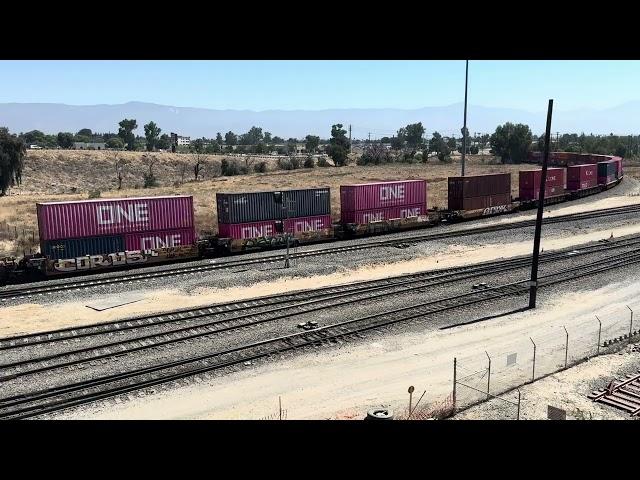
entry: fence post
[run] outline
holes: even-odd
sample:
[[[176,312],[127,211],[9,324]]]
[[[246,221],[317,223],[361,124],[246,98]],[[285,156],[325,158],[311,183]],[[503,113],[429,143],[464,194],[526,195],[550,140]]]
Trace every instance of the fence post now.
[[[488,361],[488,373],[487,392],[487,400],[489,400],[490,394],[490,386],[491,366],[491,359],[486,350],[485,353],[487,355]]]
[[[631,316],[630,319],[629,337],[629,341],[628,344],[631,344],[632,331],[633,321],[633,311],[628,305],[627,307],[630,311]]]
[[[279,396],[279,420],[282,420],[282,409],[281,400],[281,396]]]
[[[564,366],[565,370],[567,368],[568,354],[569,336],[568,332],[565,326],[563,325],[564,331],[565,329],[566,337],[565,356],[565,362]]]
[[[597,315],[595,316],[599,323],[599,329],[597,347],[597,354],[595,355],[599,355],[600,344],[601,338],[601,334],[602,326],[601,321]]]
[[[535,379],[535,372],[536,354],[536,345],[530,336],[530,339],[533,345],[533,362],[532,379],[532,383]]]
[[[18,226],[14,226],[14,230],[15,238],[16,239],[18,238],[17,227]]]
[[[520,414],[521,395],[521,392],[519,388],[517,389],[518,393],[518,397],[517,414],[517,420],[519,420]]]
[[[453,408],[453,413],[455,413],[456,407],[456,393],[457,373],[457,359],[458,358],[454,357],[453,382],[453,390],[452,394]]]

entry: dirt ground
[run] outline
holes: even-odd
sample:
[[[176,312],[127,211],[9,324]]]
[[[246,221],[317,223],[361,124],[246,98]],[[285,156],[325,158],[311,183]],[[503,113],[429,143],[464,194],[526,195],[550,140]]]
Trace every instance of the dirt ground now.
[[[628,305],[639,308],[637,293],[640,281],[628,283],[609,283],[588,293],[578,292],[559,295],[550,302],[534,311],[518,313],[449,330],[392,333],[354,344],[305,354],[251,366],[238,372],[141,398],[133,396],[129,402],[102,408],[62,413],[61,418],[121,419],[260,419],[274,414],[278,408],[278,397],[282,398],[283,408],[287,410],[287,419],[362,419],[368,409],[383,406],[399,411],[406,408],[408,386],[413,385],[420,394],[425,390],[424,404],[439,402],[451,393],[453,357],[486,359],[485,350],[495,357],[499,352],[512,349],[515,343],[533,336],[541,349],[551,333],[559,339],[565,338],[561,327],[581,329],[585,321],[597,314],[605,321],[616,316],[616,308]],[[465,363],[468,368],[485,368],[479,359],[477,364]],[[591,344],[591,337],[577,340]],[[607,357],[599,361],[606,364]]]
[[[358,166],[354,164],[338,168],[334,167],[255,173],[240,176],[212,178],[205,173],[205,180],[180,182],[179,168],[180,162],[192,162],[191,154],[155,154],[159,160],[153,171],[160,180],[161,187],[145,189],[133,187],[143,185],[142,174],[147,171],[141,152],[118,152],[129,160],[122,190],[118,191],[112,152],[87,151],[63,152],[52,150],[27,152],[22,186],[11,190],[8,196],[0,198],[0,231],[7,226],[18,228],[19,239],[15,242],[10,235],[3,238],[0,234],[0,254],[11,255],[19,254],[38,244],[35,202],[88,199],[88,190],[101,189],[103,198],[184,194],[194,196],[196,227],[199,233],[213,233],[217,231],[217,215],[214,198],[217,192],[236,192],[321,187],[331,187],[332,218],[339,221],[339,186],[343,184],[390,180],[425,179],[429,181],[428,208],[447,206],[447,176],[459,175],[460,166],[456,158],[450,165],[433,160],[426,164],[407,164],[401,163],[376,166]],[[492,157],[469,156],[467,174],[510,172],[512,176],[512,193],[517,197],[518,171],[533,166],[494,164]],[[223,156],[210,156],[209,161],[219,161]],[[193,178],[190,169],[185,180]],[[34,232],[35,242],[31,242],[31,232]],[[22,238],[22,229],[26,232]]]

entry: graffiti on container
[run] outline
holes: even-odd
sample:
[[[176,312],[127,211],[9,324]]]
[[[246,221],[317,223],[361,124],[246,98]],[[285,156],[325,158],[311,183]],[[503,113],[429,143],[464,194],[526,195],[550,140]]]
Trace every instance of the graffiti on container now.
[[[149,249],[106,254],[88,255],[65,259],[61,259],[51,262],[51,267],[52,273],[60,272],[61,273],[86,270],[108,268],[152,262],[170,258],[184,257],[193,255],[194,251],[192,246],[177,247],[157,249]]]
[[[263,248],[283,246],[287,245],[286,244],[286,236],[261,236],[258,237],[243,239],[241,245],[241,249]]]
[[[483,216],[496,214],[501,213],[503,213],[511,210],[511,206],[512,205],[508,204],[506,205],[502,205],[498,206],[488,207],[484,209],[482,214]]]

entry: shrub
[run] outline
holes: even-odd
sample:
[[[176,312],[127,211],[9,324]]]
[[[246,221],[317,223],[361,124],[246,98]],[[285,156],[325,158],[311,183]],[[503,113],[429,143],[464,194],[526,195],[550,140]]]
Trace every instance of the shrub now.
[[[88,195],[88,199],[93,199],[100,198],[101,196],[101,191],[98,189],[94,190],[89,190]]]
[[[153,173],[145,173],[147,172],[143,173],[143,180],[144,178],[143,188],[151,188],[158,187],[159,185],[158,181]]]
[[[479,153],[479,149],[478,146],[475,145],[470,148],[470,153],[476,155]]]
[[[324,168],[326,167],[330,167],[330,165],[326,158],[327,157],[322,156],[321,158],[320,156],[317,162],[317,166],[320,167]]]
[[[221,163],[221,176],[233,176],[240,175],[248,173],[248,170],[246,166],[240,164],[237,160],[233,159],[234,160],[229,160],[225,158]]]
[[[296,157],[279,157],[277,162],[279,169],[284,170],[293,170],[301,168],[301,160]]]
[[[258,173],[265,173],[267,170],[267,165],[265,161],[261,161],[254,164],[254,171]]]
[[[438,158],[441,162],[446,163],[451,163],[452,161],[451,155],[440,152],[438,155]]]
[[[315,167],[315,163],[313,157],[309,155],[305,160],[304,164],[304,168],[313,168]]]

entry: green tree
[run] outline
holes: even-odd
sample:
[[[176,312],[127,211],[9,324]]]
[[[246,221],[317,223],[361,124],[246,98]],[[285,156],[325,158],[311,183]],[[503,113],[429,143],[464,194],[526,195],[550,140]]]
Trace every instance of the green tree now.
[[[106,144],[107,148],[116,149],[120,149],[124,148],[124,144],[121,138],[119,137],[112,137],[106,141]]]
[[[24,157],[26,154],[26,145],[24,140],[18,136],[9,134],[8,128],[0,128],[0,197],[5,195],[10,186],[21,184],[21,178],[24,162]]]
[[[396,151],[401,150],[405,147],[406,141],[406,137],[407,133],[405,128],[400,128],[395,136],[391,138],[391,148]]]
[[[240,143],[244,145],[256,145],[263,141],[264,136],[261,128],[253,126],[247,133],[242,135]]]
[[[171,139],[169,135],[167,134],[162,134],[158,140],[157,146],[159,148],[157,149],[168,150],[171,148]]]
[[[72,133],[68,132],[59,132],[57,136],[57,145],[61,147],[62,148],[67,149],[73,147],[74,139],[74,137]]]
[[[220,132],[219,131],[216,135],[216,143],[222,147],[223,143],[223,138]]]
[[[275,144],[281,144],[285,143],[283,138],[279,137],[280,136],[276,136],[272,138],[272,142]]]
[[[319,145],[320,140],[319,136],[317,136],[307,135],[305,139],[306,140],[305,144],[305,148],[308,153],[314,153],[317,149]]]
[[[127,150],[132,151],[136,150],[136,138],[133,132],[137,127],[137,121],[134,119],[125,119],[119,122],[119,127],[118,135],[122,140],[125,145]]]
[[[265,132],[264,135],[264,143],[267,144],[271,143],[272,141],[272,134],[269,132]]]
[[[83,136],[91,138],[93,135],[92,130],[87,128],[85,128],[80,130],[79,130],[76,135],[81,136]]]
[[[38,130],[34,130],[32,131],[20,134],[19,137],[23,139],[24,143],[28,146],[28,145],[35,144],[40,146],[44,146],[45,141],[45,137],[46,137],[44,133]]]
[[[423,142],[423,138],[425,131],[425,129],[420,121],[419,123],[410,124],[406,126],[404,130],[405,134],[406,143],[409,148],[415,149],[421,146]]]
[[[436,153],[439,160],[442,161],[446,161],[451,153],[450,149],[447,143],[441,135],[437,131],[433,133],[432,137],[429,142],[429,151]],[[423,155],[423,161],[426,161],[426,157],[427,156]]]
[[[238,138],[236,134],[235,134],[231,131],[230,131],[225,134],[225,145],[229,146],[233,146],[238,144]]]
[[[457,142],[454,136],[447,138],[447,145],[449,149],[453,151],[454,150],[456,149]]]
[[[148,124],[144,125],[144,129],[146,140],[146,147],[147,151],[153,151],[158,147],[161,130],[152,120]]]
[[[500,156],[503,163],[519,163],[525,161],[532,142],[532,134],[530,129],[527,125],[508,122],[497,127],[495,133],[491,136],[490,141],[491,147],[496,155]]]
[[[329,154],[336,166],[343,166],[347,164],[348,160],[348,155],[350,144],[342,124],[332,125]]]

